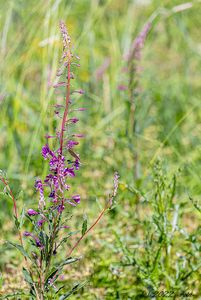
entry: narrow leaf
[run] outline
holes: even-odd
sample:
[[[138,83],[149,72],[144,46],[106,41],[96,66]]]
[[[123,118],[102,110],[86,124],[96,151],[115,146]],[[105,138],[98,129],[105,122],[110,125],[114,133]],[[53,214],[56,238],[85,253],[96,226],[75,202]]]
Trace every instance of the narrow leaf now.
[[[19,228],[21,228],[22,227],[24,223],[25,209],[23,208],[20,216],[19,223]]]
[[[33,284],[34,284],[29,272],[24,268],[23,267],[23,271],[22,271],[26,282],[30,284],[32,288]]]
[[[18,219],[17,220],[16,216],[14,216],[15,221],[15,225],[18,230],[20,227],[20,223]]]
[[[82,226],[82,235],[84,235],[86,233],[87,229],[87,219],[85,216]]]
[[[20,251],[22,255],[28,258],[30,258],[28,254],[25,250],[21,245],[10,242],[7,243],[14,247]]]
[[[82,258],[73,258],[71,257],[67,259],[63,261],[63,262],[59,264],[59,268],[63,267],[64,266],[75,262],[81,259]]]
[[[77,291],[86,285],[87,281],[86,281],[82,283],[80,283],[78,284],[73,287],[72,290],[65,294],[60,297],[59,300],[64,300],[70,297],[73,293]]]

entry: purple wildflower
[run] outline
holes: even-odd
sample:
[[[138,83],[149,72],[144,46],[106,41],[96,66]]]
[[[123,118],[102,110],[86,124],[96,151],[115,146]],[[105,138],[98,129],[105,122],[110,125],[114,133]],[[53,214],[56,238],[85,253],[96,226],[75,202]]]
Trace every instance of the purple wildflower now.
[[[70,168],[65,168],[64,172],[64,176],[75,177],[75,175],[74,168],[72,167]]]
[[[61,228],[66,229],[70,228],[70,226],[64,225],[65,226],[61,226]]]
[[[71,140],[70,139],[67,143],[67,149],[71,149],[75,146],[79,144],[79,142]]]
[[[82,138],[86,135],[82,134],[74,134],[71,136],[79,138]]]
[[[27,231],[26,230],[23,234],[23,236],[27,237],[31,236],[31,233]]]
[[[50,157],[51,156],[53,156],[53,152],[49,149],[49,147],[47,143],[46,145],[42,147],[42,156],[46,159]]]
[[[52,190],[50,194],[49,193],[49,198],[54,198],[55,196],[55,190]]]
[[[74,195],[73,197],[72,195],[72,200],[79,204],[80,202],[80,195]]]
[[[55,84],[52,86],[55,88],[66,86],[66,82],[59,82]]]
[[[79,120],[80,119],[73,117],[75,118],[71,118],[69,121],[73,123],[77,123]]]
[[[56,175],[48,174],[45,179],[44,182],[48,184],[50,187],[54,187],[56,191],[59,187],[58,177]]]
[[[51,171],[54,170],[56,170],[58,166],[59,160],[55,155],[54,157],[52,157],[49,163],[50,167],[51,167]]]
[[[42,226],[45,221],[46,223],[46,220],[44,219],[40,219],[39,221],[38,219],[37,226],[40,227]]]
[[[79,171],[80,165],[80,160],[76,159],[73,164],[73,165],[77,171],[78,169]]]
[[[35,181],[35,188],[38,190],[44,187],[43,186],[43,185],[41,180],[39,179]]]
[[[74,109],[74,111],[85,111],[87,109],[85,108],[76,108],[78,109]]]
[[[74,90],[73,93],[75,93],[84,94],[84,90],[80,89],[81,90]]]
[[[40,241],[37,237],[34,237],[37,248],[38,247],[42,249],[44,248],[44,247]]]
[[[51,136],[48,134],[46,134],[45,137],[46,139],[55,138],[55,136]]]
[[[64,211],[65,206],[62,204],[60,204],[57,208],[58,212],[61,213],[62,213],[63,209]]]
[[[34,216],[39,214],[39,213],[32,209],[28,209],[27,214],[30,216]]]

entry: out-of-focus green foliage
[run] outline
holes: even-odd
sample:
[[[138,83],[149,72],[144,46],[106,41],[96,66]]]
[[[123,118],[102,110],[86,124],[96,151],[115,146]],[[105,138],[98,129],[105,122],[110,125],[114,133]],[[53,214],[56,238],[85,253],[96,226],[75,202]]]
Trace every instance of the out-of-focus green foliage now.
[[[79,146],[83,164],[76,186],[82,196],[82,202],[77,210],[77,219],[82,219],[83,213],[87,214],[89,223],[96,217],[111,187],[112,175],[116,169],[121,175],[118,199],[118,205],[93,232],[80,247],[78,252],[85,257],[76,269],[67,269],[63,280],[68,291],[77,280],[88,279],[90,283],[71,298],[78,299],[139,299],[142,292],[150,288],[167,290],[171,288],[180,290],[184,288],[198,294],[200,277],[198,253],[200,249],[200,215],[192,203],[197,203],[201,193],[201,86],[200,81],[201,59],[201,39],[200,35],[201,19],[201,1],[157,0],[70,0],[28,1],[0,0],[0,137],[0,169],[5,170],[17,197],[19,209],[37,201],[33,186],[36,176],[45,175],[48,166],[42,161],[40,152],[44,141],[44,135],[53,131],[55,124],[52,104],[56,103],[52,87],[61,52],[61,44],[58,26],[60,18],[66,22],[77,54],[81,57],[81,67],[76,74],[75,87],[85,89],[85,95],[79,100],[87,110],[81,117],[80,131],[87,135]],[[0,195],[1,256],[0,263],[2,274],[0,281],[3,294],[18,289],[21,283],[20,270],[22,262],[16,255],[16,251],[4,251],[9,248],[3,242],[17,239],[12,221],[12,203],[6,196]],[[136,100],[135,120],[137,127],[130,138],[128,131],[128,101],[126,91],[119,90],[117,86],[128,83],[129,74],[125,72],[126,63],[125,58],[133,41],[149,18],[154,19],[143,50],[139,78],[139,94]],[[169,192],[169,178],[179,172],[179,176],[177,188],[168,211],[170,225],[174,218],[174,214],[178,213],[178,226],[174,227],[175,241],[164,240],[164,235],[158,240],[160,231],[156,224],[161,222],[166,214],[164,209],[161,219],[156,212],[158,197],[162,196],[162,203],[166,203],[166,197]],[[166,171],[160,174],[160,192],[154,184],[155,172],[153,167],[160,157]],[[172,247],[171,257],[165,259],[165,254],[170,255],[166,247]],[[185,279],[185,269],[194,271]],[[174,259],[175,264],[172,268],[168,260]],[[138,175],[135,174],[137,155]],[[124,267],[126,258],[131,263]],[[166,263],[167,269],[162,269]]]

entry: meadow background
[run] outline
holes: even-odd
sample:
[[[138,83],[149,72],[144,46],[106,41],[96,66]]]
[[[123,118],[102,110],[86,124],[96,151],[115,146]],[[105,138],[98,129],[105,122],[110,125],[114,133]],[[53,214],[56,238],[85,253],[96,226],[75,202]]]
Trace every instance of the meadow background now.
[[[201,296],[200,223],[201,167],[201,85],[200,81],[201,59],[201,1],[190,1],[180,8],[185,1],[169,0],[91,0],[68,1],[60,0],[38,1],[32,0],[0,1],[0,168],[5,171],[18,200],[19,209],[37,202],[37,197],[33,187],[35,178],[42,173],[44,178],[48,167],[40,155],[45,133],[52,133],[55,126],[52,106],[55,101],[52,85],[55,81],[55,75],[61,53],[61,42],[58,25],[60,18],[64,20],[70,32],[75,51],[81,58],[81,68],[77,71],[75,85],[85,90],[85,94],[80,101],[87,111],[81,115],[81,122],[78,127],[86,136],[80,144],[79,151],[83,164],[78,177],[74,182],[82,197],[81,204],[75,212],[75,220],[73,226],[77,228],[83,214],[87,214],[89,224],[96,218],[111,189],[113,173],[116,169],[121,176],[116,208],[107,214],[101,222],[79,247],[75,255],[83,255],[82,261],[66,271],[61,281],[67,291],[75,283],[87,279],[88,283],[84,288],[73,295],[71,299],[145,299],[145,293],[162,290],[175,291],[178,295],[171,299],[186,299],[178,294],[187,291],[193,292],[196,300]],[[6,244],[6,240],[17,240],[12,213],[12,204],[10,199],[2,194],[0,204],[0,242],[1,296],[26,287],[21,274],[23,261],[18,252],[12,249]],[[135,109],[133,113],[126,87],[131,77],[125,70],[126,64],[125,56],[146,22],[151,19],[153,21],[145,43],[139,64],[137,96],[133,98]],[[132,126],[132,112],[134,116],[134,126]]]

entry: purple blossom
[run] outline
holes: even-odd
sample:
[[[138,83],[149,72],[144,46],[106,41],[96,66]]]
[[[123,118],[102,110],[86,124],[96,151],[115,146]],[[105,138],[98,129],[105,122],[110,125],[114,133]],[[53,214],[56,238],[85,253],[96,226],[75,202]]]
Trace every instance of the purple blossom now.
[[[71,136],[79,138],[82,138],[86,135],[82,134],[74,134]]]
[[[38,247],[42,249],[44,248],[44,247],[40,241],[37,237],[34,237],[37,248]]]
[[[84,94],[84,90],[80,89],[81,90],[76,90],[72,92],[75,93]]]
[[[51,156],[53,156],[53,152],[49,149],[49,147],[47,143],[46,145],[42,147],[42,156],[46,159],[50,157]]]
[[[46,139],[55,138],[55,136],[51,136],[48,134],[46,134],[45,137]]]
[[[64,184],[64,189],[68,191],[70,188],[70,186],[66,184]]]
[[[54,187],[55,190],[58,190],[59,186],[59,184],[58,177],[56,175],[48,174],[45,179],[44,182],[48,184],[50,187]]]
[[[77,195],[72,196],[72,200],[73,200],[77,203],[79,204],[80,202],[80,195],[77,194]]]
[[[74,168],[72,167],[70,168],[65,168],[64,172],[64,176],[75,177],[75,175]]]
[[[74,117],[75,118],[71,118],[69,121],[73,122],[71,123],[76,123],[80,120],[79,119]]]
[[[23,236],[27,237],[31,236],[31,233],[27,231],[26,230],[23,234]]]
[[[43,188],[43,185],[41,180],[39,179],[35,181],[35,188],[38,190]]]
[[[50,194],[49,193],[49,198],[55,198],[55,190],[52,190]]]
[[[79,142],[73,140],[69,140],[67,143],[67,149],[72,149],[74,146],[79,144]]]
[[[30,216],[34,216],[39,214],[39,213],[32,209],[28,209],[27,214]]]
[[[42,226],[45,221],[46,223],[46,220],[44,219],[40,219],[39,221],[38,219],[37,226],[40,227]]]
[[[55,84],[52,86],[55,88],[66,86],[66,82],[59,82]]]
[[[76,159],[73,164],[73,165],[77,171],[78,169],[79,171],[80,165],[80,160]]]
[[[76,108],[78,109],[74,109],[74,111],[85,111],[87,109],[85,108]]]
[[[62,212],[65,208],[66,207],[62,204],[60,204],[57,208],[58,212],[61,213],[62,213]]]
[[[52,157],[49,163],[49,164],[51,168],[51,170],[56,170],[58,166],[59,160],[55,155],[54,157]]]
[[[31,233],[26,231],[22,234],[26,237],[30,237],[30,236],[35,240],[36,246],[41,248],[42,250],[44,247],[40,241],[39,238],[38,238]]]

